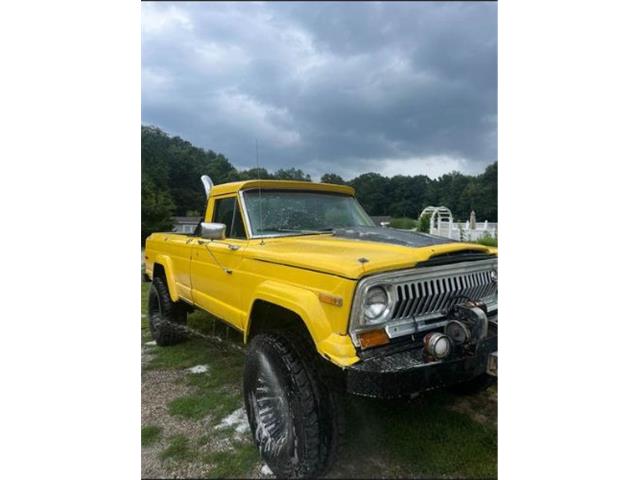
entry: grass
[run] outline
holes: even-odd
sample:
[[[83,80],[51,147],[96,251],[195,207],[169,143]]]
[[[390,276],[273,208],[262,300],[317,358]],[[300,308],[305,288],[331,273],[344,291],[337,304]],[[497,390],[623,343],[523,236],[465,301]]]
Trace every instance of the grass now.
[[[452,411],[449,407],[456,399],[445,392],[433,392],[408,403],[375,401],[363,399],[353,399],[347,406],[347,440],[343,458],[360,458],[359,465],[376,465],[371,462],[362,461],[375,452],[375,456],[390,467],[387,473],[372,468],[371,475],[437,477],[445,476],[458,478],[477,477],[495,477],[497,473],[497,432],[495,428],[477,423],[465,414]]]
[[[228,451],[214,452],[204,457],[205,462],[215,465],[207,476],[213,478],[247,478],[251,472],[257,465],[260,459],[257,449],[252,443],[244,442],[236,442],[232,444],[232,449]]]
[[[241,382],[244,363],[244,358],[242,354],[234,351],[228,352],[217,351],[209,346],[206,361],[200,361],[192,360],[190,365],[205,363],[210,366],[210,371],[203,374],[189,374],[186,380],[188,384],[194,387],[194,393],[177,398],[168,404],[168,408],[171,415],[194,419],[200,419],[210,414],[216,422],[232,412],[242,405],[241,393]],[[177,360],[178,355],[173,355],[164,359],[170,358],[173,365],[180,365],[188,359],[188,352],[194,348],[198,348],[198,342],[187,348],[188,342],[182,345],[185,349]],[[198,357],[201,353],[194,355]]]
[[[164,461],[170,459],[180,461],[186,461],[191,460],[197,457],[197,453],[191,447],[187,438],[183,435],[176,435],[171,437],[169,445],[159,455],[160,459]]]
[[[195,395],[188,395],[176,398],[168,404],[168,410],[171,415],[192,419],[201,419],[210,414],[213,421],[217,422],[241,406],[241,400],[240,395],[223,391],[213,391],[208,391]]]
[[[142,426],[141,433],[141,445],[144,447],[149,446],[153,444],[159,440],[162,431],[161,427],[153,425]]]
[[[217,358],[219,354],[211,344],[201,339],[191,338],[184,342],[176,345],[154,349],[154,357],[145,365],[145,369],[183,369],[202,364],[212,364]]]

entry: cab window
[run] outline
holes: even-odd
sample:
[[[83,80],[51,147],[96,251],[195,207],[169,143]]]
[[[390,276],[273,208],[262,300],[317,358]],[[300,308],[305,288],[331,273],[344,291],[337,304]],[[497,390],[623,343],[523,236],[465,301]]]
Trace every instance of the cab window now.
[[[230,197],[216,200],[214,206],[214,212],[213,223],[224,223],[226,226],[225,234],[227,238],[246,239],[246,235],[242,219],[238,202],[235,197]]]

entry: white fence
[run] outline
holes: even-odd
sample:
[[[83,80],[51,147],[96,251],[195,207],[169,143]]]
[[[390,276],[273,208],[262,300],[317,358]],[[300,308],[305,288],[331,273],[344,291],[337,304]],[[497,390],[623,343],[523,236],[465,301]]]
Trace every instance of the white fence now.
[[[454,240],[465,241],[476,241],[481,238],[489,236],[493,238],[497,238],[498,224],[493,222],[486,221],[477,223],[474,229],[471,228],[469,220],[465,223],[453,222],[437,222],[437,225],[430,228],[430,233],[436,235],[443,236]]]

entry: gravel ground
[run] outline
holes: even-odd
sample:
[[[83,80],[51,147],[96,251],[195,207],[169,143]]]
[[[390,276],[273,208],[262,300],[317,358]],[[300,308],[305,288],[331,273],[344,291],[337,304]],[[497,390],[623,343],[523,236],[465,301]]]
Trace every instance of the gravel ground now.
[[[187,384],[187,377],[191,374],[207,374],[208,366],[197,365],[183,370],[165,369],[148,370],[144,368],[154,357],[155,341],[144,342],[142,349],[142,425],[153,425],[162,428],[161,438],[151,445],[142,447],[141,478],[210,478],[211,465],[200,461],[197,457],[192,459],[176,461],[172,459],[162,460],[162,452],[169,447],[171,438],[180,435],[198,442],[198,452],[205,455],[230,450],[234,441],[251,442],[249,427],[244,410],[241,406],[231,414],[216,423],[210,415],[201,419],[195,420],[170,415],[168,405],[171,401],[193,393],[195,389]],[[274,478],[267,466],[258,462],[251,473],[251,478]]]

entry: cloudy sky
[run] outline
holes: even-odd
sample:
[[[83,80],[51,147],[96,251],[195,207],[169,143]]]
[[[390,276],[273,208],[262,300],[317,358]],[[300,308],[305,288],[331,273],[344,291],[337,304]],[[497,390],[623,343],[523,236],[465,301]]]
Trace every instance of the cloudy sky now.
[[[419,3],[293,3],[147,3],[142,3],[142,120],[200,146],[225,154],[237,168],[255,167],[255,141],[259,142],[261,166],[271,169],[297,167],[317,178],[330,171],[348,178],[370,171],[386,174],[426,174],[434,178],[453,169],[477,174],[497,158],[497,4],[478,2]]]

